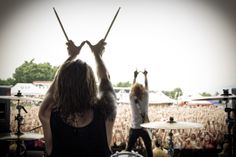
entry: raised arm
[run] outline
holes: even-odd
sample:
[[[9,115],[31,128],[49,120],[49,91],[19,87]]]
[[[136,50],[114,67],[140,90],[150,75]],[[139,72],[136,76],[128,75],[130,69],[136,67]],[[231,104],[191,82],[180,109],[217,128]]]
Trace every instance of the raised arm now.
[[[92,45],[89,41],[86,41],[89,46],[91,49],[94,55],[96,63],[97,70],[97,74],[99,82],[104,79],[109,80],[110,78],[109,74],[104,63],[102,59],[102,55],[105,49],[105,47],[104,47],[106,44],[103,39],[99,41],[96,45]]]
[[[114,122],[116,114],[116,96],[112,85],[110,81],[110,76],[104,63],[102,59],[102,55],[104,51],[105,48],[103,47],[107,44],[104,41],[104,39],[102,39],[96,45],[92,45],[88,40],[87,42],[91,49],[94,55],[96,63],[97,69],[97,75],[99,83],[99,92],[100,96],[101,104],[103,107],[103,109],[105,116],[106,119],[112,122]]]
[[[109,98],[110,105],[112,105],[114,103],[113,96],[114,98],[116,97],[111,83],[110,80],[110,76],[108,71],[105,65],[105,64],[102,59],[102,55],[105,49],[105,47],[103,47],[107,44],[104,41],[104,39],[102,39],[96,45],[92,45],[88,40],[87,42],[93,53],[95,58],[97,73],[97,75],[99,83],[99,93],[101,97],[102,100],[103,96],[105,98]]]
[[[134,72],[134,73],[133,86],[136,82],[136,80],[139,73],[136,69]]]
[[[145,89],[148,90],[148,82],[147,75],[148,73],[145,69],[143,73],[145,78],[144,84],[145,82]]]

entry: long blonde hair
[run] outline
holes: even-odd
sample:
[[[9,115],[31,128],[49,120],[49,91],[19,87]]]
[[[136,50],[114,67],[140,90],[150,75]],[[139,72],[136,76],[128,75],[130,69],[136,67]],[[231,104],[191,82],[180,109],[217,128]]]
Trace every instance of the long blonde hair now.
[[[136,83],[132,86],[131,91],[131,95],[135,97],[135,100],[139,101],[142,100],[143,97],[145,92],[145,89],[143,85],[139,83]]]

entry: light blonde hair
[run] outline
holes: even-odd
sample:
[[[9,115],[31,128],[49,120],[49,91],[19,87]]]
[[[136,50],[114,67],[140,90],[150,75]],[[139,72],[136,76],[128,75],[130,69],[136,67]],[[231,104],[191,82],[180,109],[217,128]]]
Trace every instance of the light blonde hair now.
[[[142,100],[143,97],[145,92],[145,89],[143,85],[139,83],[136,83],[132,86],[131,90],[131,94],[132,96],[136,96],[137,100]]]

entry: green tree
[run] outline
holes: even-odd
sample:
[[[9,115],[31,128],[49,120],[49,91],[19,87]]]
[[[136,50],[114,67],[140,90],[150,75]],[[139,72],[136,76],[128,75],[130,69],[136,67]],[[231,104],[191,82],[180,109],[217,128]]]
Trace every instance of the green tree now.
[[[14,85],[15,83],[15,79],[11,78],[6,79],[8,80],[4,80],[0,79],[0,85]]]
[[[206,92],[203,92],[199,94],[202,96],[211,96],[211,94]]]
[[[132,84],[128,81],[126,82],[120,82],[113,86],[118,87],[130,87],[131,85]]]
[[[13,78],[14,78],[16,83],[20,82],[23,83],[31,83],[34,81],[49,81],[53,80],[53,78],[57,69],[57,67],[54,67],[48,63],[42,63],[38,64],[34,63],[34,59],[30,60],[32,61],[25,61],[22,65],[17,68],[16,69],[14,75],[13,73]]]
[[[170,91],[162,91],[164,94],[173,99],[177,99],[178,97],[183,95],[183,93],[181,89],[182,88],[176,88]]]
[[[174,98],[177,99],[178,97],[183,95],[183,93],[181,89],[182,88],[176,88],[173,90],[174,96]]]

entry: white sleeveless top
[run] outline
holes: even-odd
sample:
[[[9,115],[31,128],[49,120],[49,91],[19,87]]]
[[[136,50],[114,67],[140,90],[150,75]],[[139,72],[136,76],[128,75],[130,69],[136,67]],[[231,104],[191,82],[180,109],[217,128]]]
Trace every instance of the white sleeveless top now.
[[[148,103],[149,97],[148,92],[146,89],[143,97],[141,101],[139,101],[136,105],[135,101],[135,97],[130,93],[129,95],[131,111],[131,128],[138,129],[143,128],[139,125],[143,123],[143,118],[140,113],[145,114],[143,113],[148,114]]]

